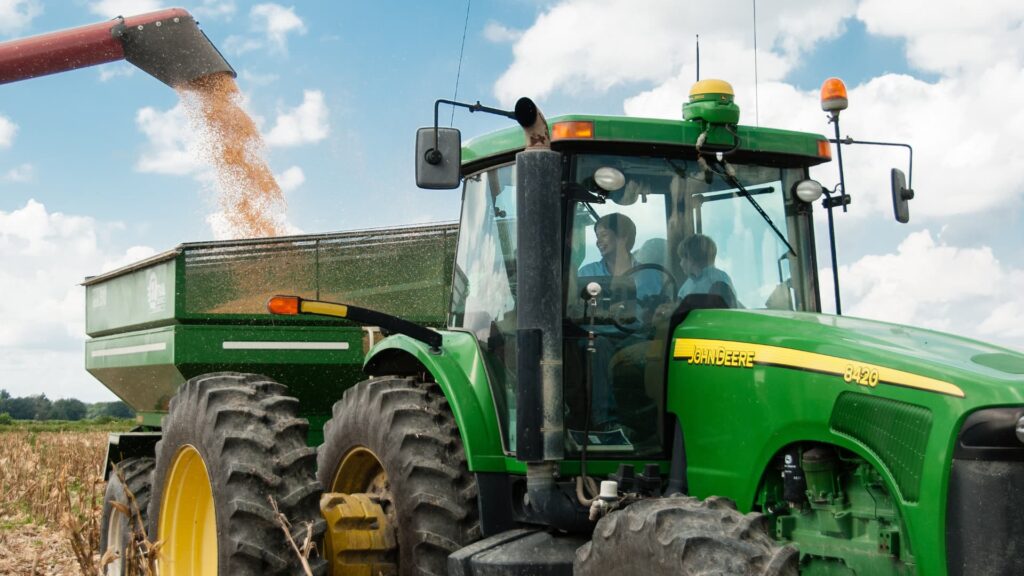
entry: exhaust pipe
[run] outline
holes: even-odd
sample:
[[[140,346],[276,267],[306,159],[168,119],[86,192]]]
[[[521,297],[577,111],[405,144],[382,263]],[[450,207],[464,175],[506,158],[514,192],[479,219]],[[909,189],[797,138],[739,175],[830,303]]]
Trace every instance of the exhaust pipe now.
[[[562,155],[550,149],[550,137],[546,120],[531,100],[523,98],[516,103],[515,116],[525,132],[526,149],[516,155],[517,231],[518,251],[517,264],[518,322],[517,343],[517,459],[527,463],[527,492],[523,509],[531,521],[571,532],[583,532],[589,529],[588,512],[577,504],[574,494],[561,490],[556,482],[557,463],[564,459],[565,446],[562,383],[562,233],[561,200]]]
[[[185,9],[173,8],[125,18],[120,16],[114,20],[7,42],[0,43],[0,84],[8,83],[120,60],[124,59],[173,88],[209,74],[226,72],[235,77],[236,73],[199,27],[194,18]]]

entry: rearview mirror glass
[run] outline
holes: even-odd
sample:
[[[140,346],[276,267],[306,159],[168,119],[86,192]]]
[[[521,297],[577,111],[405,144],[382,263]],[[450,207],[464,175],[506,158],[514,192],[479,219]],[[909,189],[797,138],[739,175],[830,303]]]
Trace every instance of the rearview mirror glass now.
[[[450,189],[457,188],[460,183],[461,153],[461,135],[458,129],[450,128],[436,128],[436,142],[435,140],[435,127],[426,127],[418,129],[416,137],[415,167],[417,187],[427,189]]]
[[[891,171],[891,191],[893,203],[894,214],[897,221],[901,223],[905,223],[909,222],[909,206],[908,201],[914,197],[914,191],[906,187],[906,178],[904,174],[901,170],[893,168]]]

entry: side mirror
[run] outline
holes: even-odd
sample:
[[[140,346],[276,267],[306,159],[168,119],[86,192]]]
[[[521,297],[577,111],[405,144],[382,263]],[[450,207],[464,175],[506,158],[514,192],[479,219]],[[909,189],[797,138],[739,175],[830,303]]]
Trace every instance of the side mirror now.
[[[447,128],[424,127],[417,130],[416,138],[415,167],[417,187],[428,189],[450,189],[457,188],[460,183],[461,155],[461,135],[459,129]]]
[[[903,172],[899,169],[893,168],[891,171],[891,189],[894,213],[896,220],[901,223],[905,223],[909,222],[909,208],[908,201],[914,198],[914,191],[906,187],[906,178]]]

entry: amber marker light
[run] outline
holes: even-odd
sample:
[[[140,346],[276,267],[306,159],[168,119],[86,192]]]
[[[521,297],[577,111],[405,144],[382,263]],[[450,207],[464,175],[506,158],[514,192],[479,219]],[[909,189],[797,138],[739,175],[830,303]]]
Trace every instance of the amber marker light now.
[[[268,302],[267,306],[268,310],[271,314],[282,315],[299,315],[300,298],[296,296],[273,296]]]
[[[822,158],[831,159],[831,143],[827,140],[817,140],[818,152],[818,156]]]
[[[837,114],[848,107],[847,88],[840,78],[832,77],[825,80],[821,88],[821,106],[823,110],[833,114]]]
[[[566,121],[555,123],[552,127],[552,133],[551,137],[552,141],[566,139],[592,139],[594,135],[593,121]]]

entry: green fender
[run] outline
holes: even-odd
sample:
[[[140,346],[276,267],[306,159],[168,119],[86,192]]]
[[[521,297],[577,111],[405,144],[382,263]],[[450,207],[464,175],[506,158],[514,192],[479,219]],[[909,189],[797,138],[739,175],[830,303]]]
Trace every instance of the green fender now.
[[[462,440],[470,472],[504,472],[506,460],[503,452],[498,418],[485,367],[476,338],[470,333],[443,331],[443,343],[440,352],[432,352],[426,344],[403,335],[393,335],[376,344],[368,353],[364,365],[364,371],[369,375],[414,375],[428,372],[441,388],[451,407]]]

